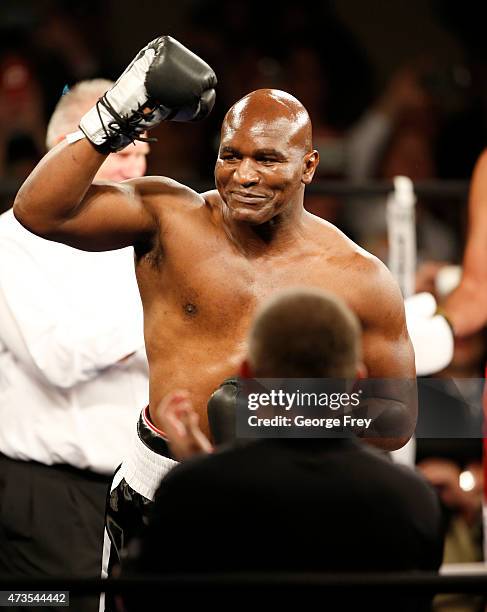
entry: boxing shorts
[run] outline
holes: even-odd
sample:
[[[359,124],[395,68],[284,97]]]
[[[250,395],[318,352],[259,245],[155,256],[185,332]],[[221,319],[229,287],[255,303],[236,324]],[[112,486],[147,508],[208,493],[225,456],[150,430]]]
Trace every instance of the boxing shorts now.
[[[130,543],[137,540],[148,521],[149,512],[162,479],[177,463],[171,456],[167,440],[162,432],[151,423],[148,407],[141,412],[138,420],[136,434],[126,457],[115,473],[107,501],[102,569],[102,577],[112,576],[114,567],[123,565],[124,558],[128,557]],[[240,386],[239,379],[233,378],[224,381],[208,400],[208,416],[212,441],[217,445],[231,442],[235,436],[235,402]]]

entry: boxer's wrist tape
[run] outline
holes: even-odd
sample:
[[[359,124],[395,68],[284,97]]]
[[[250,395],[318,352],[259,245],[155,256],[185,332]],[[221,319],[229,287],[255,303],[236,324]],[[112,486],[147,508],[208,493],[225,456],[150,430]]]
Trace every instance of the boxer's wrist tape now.
[[[112,152],[108,143],[104,143],[99,145],[91,141],[88,137],[81,129],[76,131],[71,133],[70,133],[65,136],[66,141],[70,144],[72,144],[84,138],[86,138],[96,151],[104,155],[108,155]]]
[[[151,431],[161,438],[144,441],[145,435],[144,429],[148,427],[146,410],[140,416],[136,432],[129,452],[122,465],[123,478],[132,489],[152,501],[163,477],[178,463],[162,453],[164,448],[167,448],[167,442],[160,431],[149,421]],[[159,447],[162,450],[152,450]]]
[[[450,320],[446,314],[444,309],[440,306],[437,306],[435,313],[435,315],[439,315],[443,317],[447,323],[450,328],[452,332],[454,331],[453,326]]]
[[[77,130],[77,131],[67,134],[65,138],[68,142],[70,144],[71,144],[86,137],[82,130]]]

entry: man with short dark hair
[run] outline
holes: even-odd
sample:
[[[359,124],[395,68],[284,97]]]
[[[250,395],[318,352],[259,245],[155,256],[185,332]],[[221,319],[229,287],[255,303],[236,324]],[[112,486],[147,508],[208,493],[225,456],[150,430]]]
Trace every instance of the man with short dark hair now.
[[[357,339],[361,333],[360,325],[356,317],[347,308],[337,317],[337,305],[330,295],[326,302],[320,291],[304,290],[297,291],[293,290],[288,293],[279,293],[275,300],[268,300],[264,309],[257,314],[249,332],[247,360],[253,375],[258,378],[349,378],[355,378],[357,374],[357,365],[361,360],[361,344]]]
[[[223,447],[213,453],[181,463],[164,478],[157,494],[150,524],[143,537],[140,556],[134,562],[134,569],[141,573],[270,572],[378,572],[424,570],[436,571],[441,563],[443,543],[439,502],[432,488],[409,468],[395,465],[382,454],[357,439],[335,438],[270,438],[248,440],[246,444]],[[261,307],[249,332],[248,355],[240,369],[245,376],[275,378],[308,376],[345,379],[365,373],[361,358],[360,326],[356,317],[341,299],[320,290],[298,289],[279,293]],[[160,407],[161,418],[175,456],[184,459],[211,450],[198,425],[190,394],[176,390],[164,398]],[[429,603],[400,595],[374,593],[367,606],[377,610],[418,610]],[[340,591],[340,609],[348,609],[350,591]],[[238,596],[249,594],[241,589]]]

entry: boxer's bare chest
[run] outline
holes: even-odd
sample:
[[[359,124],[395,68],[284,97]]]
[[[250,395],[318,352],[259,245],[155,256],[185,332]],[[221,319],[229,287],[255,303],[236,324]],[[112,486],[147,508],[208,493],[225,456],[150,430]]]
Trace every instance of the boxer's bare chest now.
[[[281,289],[297,286],[311,286],[327,289],[346,298],[348,289],[335,254],[311,237],[305,240],[289,240],[281,247],[269,246],[258,253],[246,252],[233,242],[231,238],[218,228],[207,228],[204,233],[193,226],[179,229],[175,237],[166,237],[163,249],[154,251],[137,271],[146,317],[165,317],[164,329],[171,325],[179,334],[191,330],[195,333],[208,334],[214,338],[227,335],[231,329],[233,338],[245,336],[252,316],[258,306],[268,297]]]
[[[354,281],[350,270],[354,265],[350,249],[337,248],[308,232],[300,237],[288,240],[277,248],[273,245],[257,253],[243,250],[221,227],[186,220],[165,229],[159,248],[155,247],[137,262],[137,276],[144,309],[144,329],[151,374],[151,405],[155,407],[163,394],[176,387],[190,389],[197,411],[203,416],[202,423],[206,429],[206,403],[211,393],[225,378],[235,375],[246,352],[246,338],[255,311],[269,296],[282,289],[299,286],[323,288],[342,296],[353,308]]]

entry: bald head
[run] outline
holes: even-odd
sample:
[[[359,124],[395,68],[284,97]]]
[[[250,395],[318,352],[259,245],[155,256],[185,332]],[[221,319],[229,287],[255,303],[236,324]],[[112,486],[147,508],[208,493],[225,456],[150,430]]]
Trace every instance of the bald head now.
[[[257,315],[252,326],[249,337],[248,361],[255,376],[264,378],[354,378],[361,359],[361,334],[360,325],[355,315],[342,300],[331,294],[317,289],[305,288],[282,291],[266,303]]]
[[[255,226],[264,224],[278,217],[292,228],[303,213],[304,189],[312,180],[319,161],[319,153],[312,149],[311,123],[307,111],[297,99],[283,91],[271,89],[255,90],[237,102],[228,112],[223,122],[218,156],[215,166],[215,182],[226,211],[233,222],[250,224]]]
[[[230,108],[225,117],[222,126],[222,137],[229,131],[246,130],[259,132],[273,130],[282,131],[289,134],[289,144],[294,145],[308,152],[312,150],[312,129],[309,114],[301,102],[291,95],[283,91],[275,89],[259,89],[248,94],[242,98]]]

